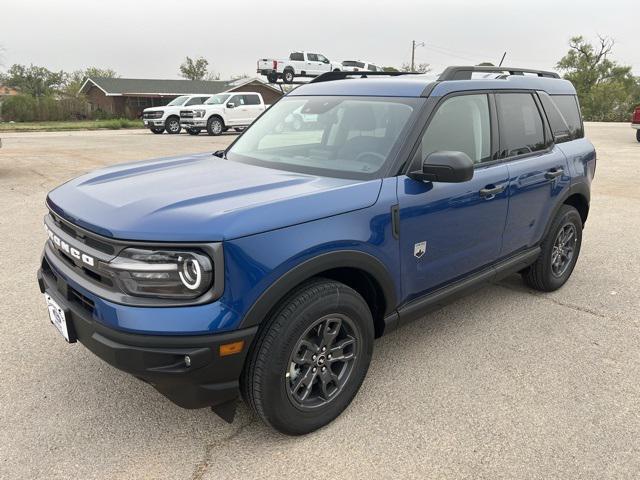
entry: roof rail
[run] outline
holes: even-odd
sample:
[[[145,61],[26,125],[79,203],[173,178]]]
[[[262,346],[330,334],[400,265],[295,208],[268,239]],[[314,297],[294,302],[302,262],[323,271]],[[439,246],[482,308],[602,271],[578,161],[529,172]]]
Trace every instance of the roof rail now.
[[[412,74],[419,74],[419,72],[399,72],[395,71],[389,72],[385,72],[353,71],[329,71],[331,72],[326,72],[314,78],[307,83],[316,83],[337,80],[341,80],[351,76],[355,76],[361,78],[366,78],[370,76],[396,76]]]
[[[473,72],[500,73],[514,75],[534,74],[540,77],[554,78],[558,79],[561,77],[557,73],[548,71],[529,69],[505,67],[485,66],[452,66],[446,68],[441,74],[438,79],[439,81],[454,80],[471,80]]]

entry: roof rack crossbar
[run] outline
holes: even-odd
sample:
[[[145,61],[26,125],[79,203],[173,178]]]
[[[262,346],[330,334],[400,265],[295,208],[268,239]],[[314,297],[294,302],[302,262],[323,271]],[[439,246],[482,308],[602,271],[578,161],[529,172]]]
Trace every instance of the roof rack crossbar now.
[[[533,74],[542,77],[559,79],[561,77],[555,72],[532,69],[505,67],[485,66],[452,66],[446,68],[438,78],[439,81],[454,80],[471,80],[473,72],[498,73],[507,73],[510,75],[516,75]]]
[[[331,72],[326,72],[312,79],[307,83],[317,83],[336,80],[341,80],[353,76],[353,77],[366,78],[370,76],[396,76],[412,74],[420,74],[417,72],[386,72],[352,71],[329,71]]]

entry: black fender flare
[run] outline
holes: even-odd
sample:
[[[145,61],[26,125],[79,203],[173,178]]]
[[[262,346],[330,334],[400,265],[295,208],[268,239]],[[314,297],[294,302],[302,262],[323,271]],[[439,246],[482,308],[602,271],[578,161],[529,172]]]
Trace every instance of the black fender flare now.
[[[384,296],[386,308],[385,316],[394,311],[397,305],[395,285],[391,275],[385,265],[377,258],[370,254],[356,250],[341,250],[322,254],[302,262],[284,274],[268,287],[252,305],[237,328],[248,328],[260,324],[269,314],[273,309],[293,288],[307,280],[325,271],[337,268],[354,268],[365,272],[375,279],[379,285]]]

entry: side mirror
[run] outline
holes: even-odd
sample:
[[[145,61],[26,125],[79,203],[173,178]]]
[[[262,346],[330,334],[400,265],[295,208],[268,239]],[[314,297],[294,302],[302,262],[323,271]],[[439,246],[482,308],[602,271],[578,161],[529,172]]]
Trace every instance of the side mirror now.
[[[235,104],[232,102],[230,102],[226,104],[226,107],[231,109],[235,107]]]
[[[422,170],[411,172],[407,175],[413,179],[419,181],[427,181],[449,183],[459,183],[468,181],[472,179],[474,171],[474,166],[473,162],[466,153],[458,151],[437,151],[430,154],[423,160]]]

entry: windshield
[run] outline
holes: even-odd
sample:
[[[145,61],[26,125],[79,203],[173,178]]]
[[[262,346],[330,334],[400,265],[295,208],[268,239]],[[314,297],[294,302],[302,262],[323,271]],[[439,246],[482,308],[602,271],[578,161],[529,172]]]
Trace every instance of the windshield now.
[[[417,98],[347,97],[293,97],[284,98],[264,113],[233,145],[227,152],[227,159],[261,166],[318,175],[363,179],[374,178],[387,163],[406,128],[412,115],[424,99]]]
[[[214,95],[205,102],[203,103],[205,104],[212,105],[210,104],[217,105],[224,104],[226,101],[230,96],[230,94],[217,94],[219,95]]]
[[[180,106],[184,104],[189,97],[187,96],[179,96],[167,104],[167,106]]]

